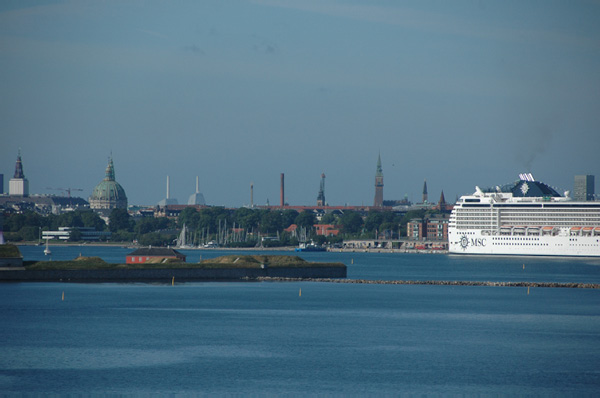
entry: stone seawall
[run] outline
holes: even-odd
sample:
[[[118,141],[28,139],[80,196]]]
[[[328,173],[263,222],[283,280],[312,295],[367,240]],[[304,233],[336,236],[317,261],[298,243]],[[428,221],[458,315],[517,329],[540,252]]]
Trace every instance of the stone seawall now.
[[[479,286],[502,287],[529,287],[556,288],[600,289],[600,284],[560,282],[529,282],[525,281],[517,282],[503,282],[481,281],[451,281],[433,280],[423,281],[401,280],[376,280],[354,279],[307,278],[284,278],[262,277],[257,280],[265,281],[296,282],[300,281],[319,282],[334,283],[357,284],[401,285],[426,285],[449,286]]]
[[[0,271],[0,281],[13,281],[17,282],[26,281],[96,282],[171,282],[174,277],[176,281],[245,280],[251,280],[261,278],[296,278],[301,279],[308,278],[312,279],[329,278],[345,278],[347,273],[346,267],[278,267],[276,268],[224,268],[212,269],[190,268],[164,269],[115,269],[93,270],[22,270],[8,269]]]

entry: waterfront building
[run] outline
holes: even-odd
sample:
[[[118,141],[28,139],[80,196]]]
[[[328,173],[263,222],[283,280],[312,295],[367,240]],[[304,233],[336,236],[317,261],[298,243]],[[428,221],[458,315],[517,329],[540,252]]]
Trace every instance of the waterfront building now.
[[[126,256],[126,264],[136,264],[150,262],[155,263],[159,263],[169,259],[177,259],[183,262],[187,261],[186,260],[186,256],[176,250],[169,248],[156,248],[151,247],[147,248],[141,248],[134,251]]]
[[[449,215],[435,215],[422,219],[413,219],[407,223],[407,238],[414,240],[437,240],[442,241],[448,239],[448,231]]]
[[[335,236],[339,235],[341,227],[342,226],[330,224],[315,224],[314,226],[316,235],[331,236]]]
[[[42,239],[53,239],[65,241],[71,240],[73,237],[77,240],[94,241],[106,240],[110,238],[112,232],[102,231],[98,231],[92,227],[80,227],[76,228],[68,227],[59,227],[57,231],[42,231]]]
[[[375,188],[374,207],[383,207],[383,176],[380,153],[378,159],[375,178]]]
[[[424,224],[422,219],[411,219],[407,224],[407,237],[410,239],[416,240],[420,240],[424,238]]]
[[[593,175],[576,175],[574,179],[574,186],[573,199],[576,201],[590,201],[594,200],[595,189],[594,184],[595,183]]]
[[[89,199],[90,208],[96,211],[105,212],[117,208],[127,209],[127,198],[124,190],[120,184],[116,181],[113,161],[111,156],[110,158],[106,170],[106,176],[94,189]]]
[[[9,182],[9,195],[16,196],[20,196],[25,197],[29,195],[29,184],[27,180],[24,175],[21,157],[21,153],[19,149],[17,160],[15,167],[15,171],[14,176]]]
[[[426,220],[426,238],[429,240],[447,240],[448,236],[448,229],[449,215],[440,215],[438,216],[433,216],[427,219]]]

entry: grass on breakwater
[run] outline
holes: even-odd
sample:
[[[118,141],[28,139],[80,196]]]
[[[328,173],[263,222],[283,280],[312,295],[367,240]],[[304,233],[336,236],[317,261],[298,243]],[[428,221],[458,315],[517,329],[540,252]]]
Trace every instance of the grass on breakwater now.
[[[161,259],[161,261],[150,261],[145,263],[127,264],[120,264],[108,263],[98,257],[79,257],[73,260],[67,261],[56,261],[26,262],[25,266],[27,270],[60,270],[123,269],[179,269],[184,268],[207,269],[257,268],[288,268],[311,267],[345,267],[344,263],[321,263],[309,262],[297,256],[273,255],[229,255],[212,259],[208,259],[198,263],[188,263],[180,261],[176,259]]]
[[[1,245],[0,246],[0,258],[17,258],[22,257],[20,251],[19,251],[17,246],[10,244],[3,244]]]
[[[344,263],[323,263],[309,262],[297,256],[277,255],[228,255],[212,259],[205,260],[198,264],[201,268],[261,268],[265,267],[274,268],[318,267],[344,267]]]

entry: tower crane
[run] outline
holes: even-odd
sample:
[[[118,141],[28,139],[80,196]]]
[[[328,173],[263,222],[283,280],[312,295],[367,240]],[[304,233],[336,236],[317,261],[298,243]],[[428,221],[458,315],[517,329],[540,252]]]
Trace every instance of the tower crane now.
[[[68,196],[68,198],[71,198],[71,192],[74,191],[83,191],[83,189],[75,188],[51,188],[49,187],[46,189],[50,190],[54,190],[66,192]]]

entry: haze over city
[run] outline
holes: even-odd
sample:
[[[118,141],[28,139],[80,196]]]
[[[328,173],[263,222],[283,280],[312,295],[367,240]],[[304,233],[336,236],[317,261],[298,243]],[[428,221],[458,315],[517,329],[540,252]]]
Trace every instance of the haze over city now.
[[[31,194],[64,194],[47,188],[82,188],[76,195],[87,198],[104,175],[108,157],[113,156],[117,181],[123,186],[131,204],[155,204],[165,197],[166,176],[170,175],[171,195],[184,204],[194,191],[196,174],[207,204],[238,207],[250,203],[250,182],[254,183],[254,204],[279,203],[279,173],[285,173],[285,200],[291,205],[315,204],[322,172],[326,174],[326,200],[333,205],[373,203],[376,158],[381,154],[384,177],[384,198],[419,200],[425,178],[433,201],[443,189],[447,200],[473,192],[476,184],[485,187],[512,182],[524,171],[562,191],[572,190],[574,174],[599,175],[600,119],[600,2],[464,1],[304,1],[258,0],[254,1],[114,1],[92,2],[62,1],[5,1],[0,4],[0,168],[6,182],[12,176],[19,147]]]

